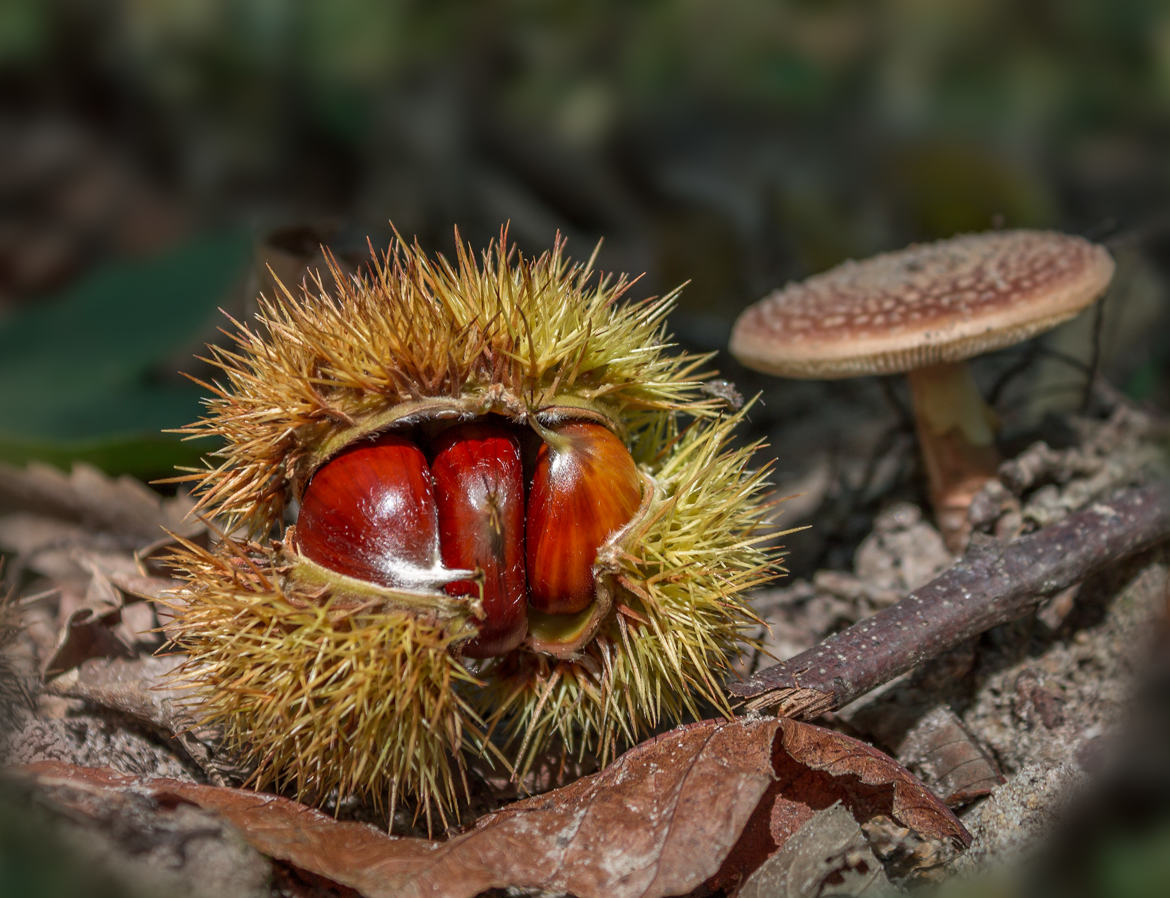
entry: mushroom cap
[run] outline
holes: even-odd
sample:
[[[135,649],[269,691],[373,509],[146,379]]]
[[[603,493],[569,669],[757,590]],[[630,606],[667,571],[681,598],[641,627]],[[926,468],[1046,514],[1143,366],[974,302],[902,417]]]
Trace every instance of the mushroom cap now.
[[[1017,343],[1075,316],[1100,295],[1111,279],[1115,264],[1105,249],[1078,237],[1052,232],[1019,230],[969,234],[842,264],[802,282],[786,285],[744,311],[734,326],[729,349],[748,367],[788,377],[821,379],[902,372],[939,363],[960,361],[981,353]]]

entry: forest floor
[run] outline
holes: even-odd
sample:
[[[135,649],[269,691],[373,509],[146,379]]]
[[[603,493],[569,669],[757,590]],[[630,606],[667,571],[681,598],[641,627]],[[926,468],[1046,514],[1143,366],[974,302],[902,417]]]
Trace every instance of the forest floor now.
[[[184,498],[163,499],[132,479],[111,480],[86,467],[67,474],[36,467],[3,470],[0,534],[14,591],[0,682],[0,713],[7,769],[0,832],[17,850],[7,876],[27,893],[223,896],[396,894],[335,870],[371,862],[371,855],[334,857],[328,836],[306,848],[300,824],[242,817],[238,770],[216,752],[214,736],[194,729],[165,677],[176,659],[154,654],[164,645],[154,605],[136,599],[173,586],[159,564],[159,526],[193,534]],[[986,632],[818,720],[821,725],[886,752],[954,810],[971,835],[970,847],[903,825],[896,810],[861,825],[834,817],[835,803],[810,799],[801,838],[728,876],[731,859],[746,859],[747,816],[735,817],[732,836],[713,848],[716,876],[697,862],[689,877],[629,884],[628,847],[620,837],[570,861],[595,867],[590,882],[624,881],[607,893],[649,896],[673,894],[850,894],[939,881],[947,888],[966,877],[1089,876],[1108,886],[1118,874],[1099,848],[1158,808],[1170,781],[1163,740],[1170,724],[1164,679],[1170,621],[1170,547],[1165,544],[1116,563],[1045,601],[1036,613]],[[822,564],[793,564],[795,574],[754,596],[763,651],[741,662],[741,675],[792,655],[898,601],[954,563],[926,512],[905,489],[913,443],[895,438],[882,458],[851,457],[830,477],[812,465],[779,528],[823,508],[853,536],[818,532],[793,540]],[[1005,465],[972,507],[975,540],[1007,542],[1160,473],[1168,423],[1101,391],[1091,415],[1055,417]],[[472,895],[505,883],[468,876],[464,835],[447,843],[446,865],[463,865],[453,879],[436,879],[437,894]],[[715,778],[688,826],[735,805],[740,788]],[[664,736],[691,774],[705,761],[680,729]],[[550,796],[546,810],[582,802],[582,786],[570,785]],[[483,834],[475,863],[501,848],[482,819],[470,834]],[[734,752],[750,753],[760,720],[748,715]],[[566,880],[553,877],[516,893],[563,893]],[[380,836],[379,852],[433,843]],[[592,800],[614,784],[606,772],[586,779]],[[476,807],[491,811],[501,795],[482,782]],[[610,768],[632,778],[638,751]],[[839,485],[867,480],[864,503]],[[666,837],[655,849],[660,864],[670,848]],[[312,826],[346,826],[327,817]]]

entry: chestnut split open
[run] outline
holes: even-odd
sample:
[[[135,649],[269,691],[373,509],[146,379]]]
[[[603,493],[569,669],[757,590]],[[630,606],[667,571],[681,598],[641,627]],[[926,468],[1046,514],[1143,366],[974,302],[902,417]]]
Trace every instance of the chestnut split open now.
[[[707,703],[730,713],[723,685],[729,663],[757,621],[742,594],[781,571],[763,471],[752,468],[754,447],[732,440],[741,417],[706,390],[708,358],[677,352],[663,324],[675,297],[624,302],[631,281],[568,262],[561,241],[537,258],[522,257],[501,237],[478,258],[462,241],[453,262],[397,240],[354,277],[333,266],[331,284],[318,280],[261,300],[255,322],[235,323],[232,347],[211,347],[206,415],[183,432],[219,440],[205,465],[188,473],[201,511],[215,516],[226,537],[209,547],[185,544],[172,563],[186,585],[169,628],[188,660],[180,675],[197,700],[193,716],[223,733],[223,748],[253,769],[253,784],[285,788],[310,802],[353,795],[392,811],[400,798],[443,820],[466,803],[470,765],[497,762],[521,774],[545,751],[590,753],[601,761],[663,723],[694,716]]]
[[[642,481],[632,456],[618,437],[602,424],[589,421],[566,421],[534,431],[494,415],[442,429],[424,455],[424,435],[385,434],[352,445],[325,463],[312,477],[302,498],[297,524],[287,537],[305,557],[341,574],[398,589],[446,591],[449,595],[476,597],[478,634],[459,649],[469,659],[502,655],[517,647],[530,632],[529,605],[537,613],[530,624],[545,650],[581,626],[565,629],[563,620],[540,626],[547,616],[577,615],[590,609],[598,598],[593,568],[598,550],[609,536],[631,520],[642,502]],[[542,435],[530,459],[522,459],[523,436]],[[575,635],[566,641],[567,652],[580,648]],[[530,489],[524,490],[524,469],[532,470]]]

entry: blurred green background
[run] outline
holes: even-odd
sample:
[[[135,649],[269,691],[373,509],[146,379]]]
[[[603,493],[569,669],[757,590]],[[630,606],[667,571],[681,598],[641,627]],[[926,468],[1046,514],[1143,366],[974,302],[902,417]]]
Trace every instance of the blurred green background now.
[[[735,314],[773,287],[841,261],[960,231],[1001,226],[1054,227],[1109,241],[1121,264],[1105,332],[1106,372],[1136,398],[1170,407],[1164,287],[1170,252],[1170,7],[1154,0],[797,2],[481,3],[239,0],[9,0],[0,11],[0,457],[7,460],[88,458],[111,470],[155,477],[194,451],[159,432],[197,416],[199,391],[175,372],[203,373],[190,357],[216,335],[220,306],[247,315],[265,260],[312,255],[319,239],[360,255],[367,235],[384,245],[389,221],[433,250],[451,251],[453,225],[480,247],[507,221],[521,247],[538,252],[561,230],[581,257],[604,235],[603,268],[648,273],[640,289],[653,294],[690,279],[674,330],[694,348],[722,349]],[[722,358],[720,364],[752,390],[778,388]],[[769,414],[800,416],[808,408],[771,403]]]
[[[451,252],[455,224],[479,248],[510,221],[510,236],[527,252],[540,252],[562,231],[574,256],[585,257],[603,236],[602,268],[646,274],[636,290],[649,296],[690,280],[671,327],[689,348],[720,351],[719,365],[748,394],[764,391],[751,425],[772,442],[779,493],[826,492],[815,480],[842,468],[824,455],[874,445],[890,414],[877,385],[785,383],[743,370],[723,352],[735,315],[773,288],[839,262],[962,231],[1002,227],[1052,227],[1105,241],[1119,262],[1099,333],[1104,373],[1136,401],[1170,409],[1170,4],[1156,0],[804,0],[659,0],[581,4],[496,0],[471,3],[358,0],[7,0],[0,4],[0,462],[89,460],[112,472],[159,478],[204,449],[162,432],[198,417],[200,390],[177,373],[209,374],[195,358],[224,320],[218,308],[247,317],[267,264],[294,278],[325,240],[351,261],[389,239],[389,221],[430,250]],[[815,569],[844,513],[791,538],[793,569]],[[1121,877],[1163,868],[1134,862],[1119,850],[1099,866],[1117,894],[1150,894]],[[1053,346],[1082,360],[1092,356],[1092,315],[1056,334]],[[1084,372],[1061,367],[1047,382],[1065,408],[1079,403]],[[808,510],[785,519],[785,526],[815,519]],[[1165,852],[1164,830],[1149,855]]]

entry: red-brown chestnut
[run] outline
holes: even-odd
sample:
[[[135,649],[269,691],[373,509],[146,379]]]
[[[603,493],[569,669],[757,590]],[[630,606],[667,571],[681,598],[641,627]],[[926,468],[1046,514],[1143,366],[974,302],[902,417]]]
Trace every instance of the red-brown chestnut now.
[[[451,595],[476,595],[482,591],[483,618],[477,636],[461,648],[466,657],[481,658],[505,653],[520,644],[526,634],[527,608],[523,544],[524,526],[524,486],[520,445],[513,429],[500,423],[470,423],[453,426],[438,437],[432,469],[437,484],[438,516],[443,560],[448,567],[479,570],[479,583],[465,579],[446,586]]]
[[[307,558],[347,576],[392,587],[419,588],[442,581],[436,573],[440,563],[439,531],[433,478],[423,453],[414,442],[394,434],[386,434],[375,440],[357,443],[332,458],[313,476],[302,498],[296,531],[297,547]]]
[[[616,530],[628,523],[640,504],[642,485],[634,460],[621,440],[608,428],[592,422],[570,421],[542,433],[544,440],[538,452],[529,500],[527,523],[527,559],[531,603],[535,609],[552,614],[574,614],[587,608],[596,596],[593,568],[599,546]]]

